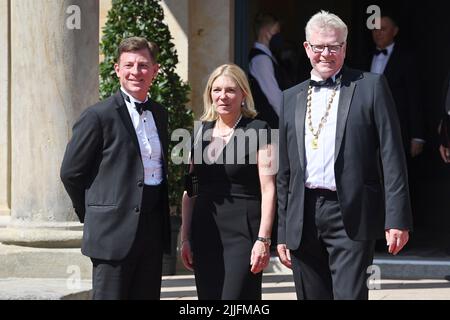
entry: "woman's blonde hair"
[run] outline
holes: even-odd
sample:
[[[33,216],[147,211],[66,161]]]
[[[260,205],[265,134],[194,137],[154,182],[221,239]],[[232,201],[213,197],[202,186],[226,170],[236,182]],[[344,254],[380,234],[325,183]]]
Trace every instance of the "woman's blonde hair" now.
[[[213,121],[218,119],[218,114],[212,100],[211,95],[212,85],[217,78],[221,76],[227,76],[234,80],[243,92],[245,99],[245,103],[241,108],[242,116],[249,118],[254,118],[257,114],[255,107],[248,80],[243,70],[237,65],[229,63],[230,64],[225,64],[218,67],[213,71],[209,77],[203,96],[204,108],[204,112],[200,119],[203,121]]]

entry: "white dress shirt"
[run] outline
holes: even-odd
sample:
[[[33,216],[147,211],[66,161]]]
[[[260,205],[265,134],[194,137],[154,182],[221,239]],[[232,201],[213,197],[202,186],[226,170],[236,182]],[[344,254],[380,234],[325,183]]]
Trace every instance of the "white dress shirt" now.
[[[381,53],[377,55],[374,54],[372,60],[371,68],[371,72],[379,74],[383,74],[390,57],[393,51],[395,44],[396,43],[393,43],[384,49],[388,50],[387,51],[387,55],[385,55]]]
[[[144,110],[141,116],[137,111],[134,104],[137,102],[142,103],[146,101],[140,101],[135,99],[122,88],[121,87],[122,92],[130,98],[130,102],[125,100],[126,105],[132,121],[138,139],[144,170],[144,183],[147,185],[159,185],[163,180],[162,150],[156,125],[152,113],[146,110]]]
[[[335,191],[336,185],[334,171],[335,143],[338,105],[340,94],[340,86],[336,91],[327,120],[322,129],[318,137],[318,149],[312,149],[312,142],[314,137],[309,128],[308,122],[308,115],[306,115],[305,122],[305,141],[306,163],[306,181],[305,186],[311,189],[320,188]],[[317,131],[319,124],[326,111],[334,87],[314,87],[312,91],[311,111],[312,125],[315,133]],[[311,79],[317,81],[323,80],[311,73]]]
[[[275,72],[273,66],[273,60],[276,64],[276,60],[273,56],[269,48],[262,44],[258,42],[254,43],[254,47],[263,51],[266,55],[261,54],[256,56],[250,61],[249,66],[249,71],[252,76],[256,79],[263,92],[276,113],[279,117],[282,101],[282,92],[279,87],[278,83],[275,76]]]

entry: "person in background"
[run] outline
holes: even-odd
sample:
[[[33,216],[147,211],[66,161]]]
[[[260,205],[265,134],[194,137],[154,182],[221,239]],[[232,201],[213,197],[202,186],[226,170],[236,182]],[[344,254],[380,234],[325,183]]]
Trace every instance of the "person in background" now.
[[[280,22],[275,16],[265,13],[259,13],[255,18],[254,26],[256,37],[256,41],[249,54],[249,79],[252,92],[255,102],[255,106],[258,113],[258,118],[268,123],[271,128],[278,128],[279,117],[278,117],[282,101],[282,91],[285,87],[283,82],[285,77],[283,70],[270,48],[282,48],[282,39],[280,31]]]
[[[114,95],[86,109],[73,127],[73,135],[67,146],[61,168],[61,178],[80,221],[84,223],[82,247],[82,253],[91,258],[93,265],[93,300],[160,299],[163,251],[170,252],[170,230],[167,177],[168,127],[168,117],[166,109],[148,97],[150,86],[160,70],[157,61],[158,47],[144,38],[132,37],[123,40],[119,45],[117,61],[114,67],[121,86]]]
[[[235,64],[225,64],[215,69],[209,77],[204,93],[204,113],[201,119],[203,123],[199,139],[195,139],[191,159],[190,170],[198,177],[199,193],[190,197],[185,191],[182,199],[181,258],[186,268],[194,271],[198,296],[200,300],[208,299],[219,300],[261,300],[262,272],[269,262],[270,254],[271,234],[275,208],[275,172],[272,157],[276,153],[273,149],[270,129],[266,122],[255,119],[256,113],[246,74]],[[196,154],[202,157],[197,161],[191,161],[197,159]]]
[[[295,285],[298,299],[368,299],[367,281],[373,259],[375,239],[385,236],[389,253],[397,254],[408,241],[412,223],[405,159],[402,144],[400,128],[394,102],[384,76],[348,68],[344,64],[347,46],[347,25],[337,16],[324,10],[312,16],[305,28],[306,40],[303,44],[312,66],[311,79],[283,92],[283,101],[280,117],[279,148],[279,170],[277,176],[278,218],[278,253],[282,263],[293,270]]]
[[[422,153],[425,142],[424,133],[424,119],[421,104],[421,90],[419,78],[417,74],[417,61],[411,51],[404,48],[398,43],[394,41],[400,30],[396,22],[392,17],[385,15],[380,18],[380,29],[372,29],[372,37],[375,47],[371,56],[368,70],[374,73],[383,74],[386,78],[393,96],[400,123],[404,147],[407,157],[408,162]]]
[[[410,196],[412,203],[413,216],[418,223],[423,218],[415,209],[418,204],[418,199],[422,196],[419,185],[424,183],[420,180],[423,175],[424,158],[420,156],[423,152],[425,144],[425,119],[422,107],[422,94],[423,90],[420,82],[418,66],[419,62],[412,50],[402,45],[397,39],[400,31],[399,26],[392,16],[385,13],[379,18],[380,28],[371,31],[374,47],[368,56],[368,60],[365,69],[378,74],[383,74],[386,78],[394,100],[396,109],[399,119],[402,136],[403,148],[406,156]],[[384,251],[384,241],[378,241],[376,245],[376,251]]]

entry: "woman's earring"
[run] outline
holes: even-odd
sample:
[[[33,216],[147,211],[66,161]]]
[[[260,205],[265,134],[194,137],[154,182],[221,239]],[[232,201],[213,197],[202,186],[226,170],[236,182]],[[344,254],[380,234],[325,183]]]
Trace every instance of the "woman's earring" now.
[[[241,107],[245,108],[246,102],[245,104],[245,100],[243,100],[241,104]]]

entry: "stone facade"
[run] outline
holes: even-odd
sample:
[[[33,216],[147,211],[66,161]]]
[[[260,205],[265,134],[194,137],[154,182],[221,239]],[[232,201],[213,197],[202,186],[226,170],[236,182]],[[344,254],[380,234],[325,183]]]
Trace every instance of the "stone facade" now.
[[[72,206],[59,178],[59,170],[66,145],[71,134],[72,125],[85,107],[98,101],[98,48],[99,6],[97,1],[71,0],[50,0],[40,1],[30,0],[8,1],[2,0],[0,13],[2,17],[1,22],[7,21],[7,28],[2,27],[1,42],[7,44],[1,46],[0,64],[7,60],[7,67],[1,67],[1,88],[6,97],[2,94],[0,109],[2,122],[0,134],[1,148],[0,173],[0,208],[10,208],[10,218],[8,227],[0,231],[0,240],[4,243],[13,243],[41,245],[57,247],[60,239],[63,246],[79,244],[81,237],[81,226],[77,221]],[[8,50],[15,53],[9,57]],[[6,36],[2,30],[8,30]],[[80,22],[78,27],[76,21]]]

